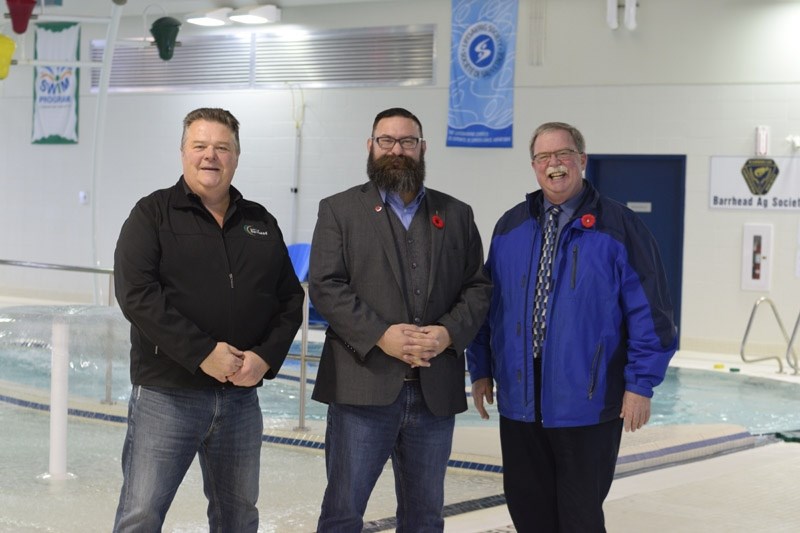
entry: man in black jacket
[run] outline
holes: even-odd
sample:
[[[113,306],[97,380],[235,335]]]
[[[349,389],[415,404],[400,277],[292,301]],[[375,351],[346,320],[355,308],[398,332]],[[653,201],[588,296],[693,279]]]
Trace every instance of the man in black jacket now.
[[[159,531],[174,496],[195,455],[199,453],[211,531],[256,532],[258,527],[259,466],[263,421],[255,388],[277,375],[302,319],[303,290],[296,277],[275,218],[261,205],[246,200],[231,184],[240,151],[237,119],[223,109],[201,108],[186,115],[181,146],[183,175],[175,186],[154,192],[137,203],[122,228],[115,253],[116,295],[124,315],[131,323],[131,393],[127,434],[122,454],[123,483],[113,531]]]

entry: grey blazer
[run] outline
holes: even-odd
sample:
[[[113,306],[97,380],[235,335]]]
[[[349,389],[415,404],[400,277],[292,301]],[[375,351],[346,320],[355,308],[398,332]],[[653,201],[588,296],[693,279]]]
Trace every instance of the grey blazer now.
[[[357,405],[388,405],[396,399],[402,387],[407,365],[401,361],[384,353],[376,344],[390,324],[407,323],[410,315],[403,292],[401,266],[387,213],[377,188],[369,182],[321,200],[312,243],[309,273],[309,293],[315,308],[329,323],[313,395],[314,400]],[[432,252],[427,303],[422,325],[439,324],[447,328],[453,345],[430,361],[432,366],[420,369],[420,381],[426,405],[436,416],[451,415],[466,410],[464,350],[479,329],[489,308],[491,284],[483,269],[483,250],[471,207],[451,196],[426,188],[425,200],[429,214],[437,214],[445,224],[441,228],[431,227]]]

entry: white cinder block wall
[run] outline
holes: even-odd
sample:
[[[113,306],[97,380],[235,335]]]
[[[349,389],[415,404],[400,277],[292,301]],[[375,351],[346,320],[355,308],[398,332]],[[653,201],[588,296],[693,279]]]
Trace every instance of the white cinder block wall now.
[[[531,131],[544,120],[571,121],[585,133],[588,153],[685,154],[687,159],[682,333],[682,348],[736,353],[753,303],[758,296],[771,296],[790,329],[800,309],[800,280],[796,275],[800,212],[764,212],[708,209],[709,162],[712,155],[752,156],[755,125],[768,125],[771,132],[770,155],[793,156],[785,137],[800,130],[800,2],[708,0],[641,0],[636,31],[610,30],[605,23],[605,2],[598,0],[520,0],[517,44],[514,149],[465,149],[444,147],[448,101],[450,0],[407,0],[285,8],[282,22],[321,28],[363,27],[412,24],[437,25],[436,83],[425,87],[285,90],[118,94],[109,95],[106,133],[97,179],[92,180],[96,96],[89,92],[89,72],[83,73],[80,107],[80,143],[76,146],[31,146],[32,68],[14,67],[0,89],[0,258],[111,268],[118,229],[138,197],[175,182],[180,174],[179,145],[182,116],[197,106],[227,107],[241,120],[242,154],[234,184],[248,197],[265,204],[278,218],[289,242],[310,241],[319,199],[365,180],[366,139],[375,113],[389,106],[405,106],[421,117],[428,142],[428,185],[455,195],[472,204],[486,246],[496,219],[537,185],[528,162],[527,145]],[[93,300],[95,289],[91,277],[0,266],[0,292]],[[773,281],[768,294],[740,290],[742,226],[746,223],[774,224]],[[780,333],[765,308],[753,328],[754,349],[783,353]],[[299,167],[295,168],[296,126],[292,108],[305,102]],[[135,10],[123,21],[122,38],[141,35],[141,11]],[[88,57],[89,39],[104,38],[105,28],[83,25],[83,57]],[[88,191],[94,206],[78,204],[78,191]],[[297,171],[301,190],[296,196],[290,192]],[[535,13],[544,13],[544,32],[539,31]],[[31,31],[21,44],[32,50]],[[183,24],[183,35],[200,31]],[[107,288],[98,282],[101,299]]]

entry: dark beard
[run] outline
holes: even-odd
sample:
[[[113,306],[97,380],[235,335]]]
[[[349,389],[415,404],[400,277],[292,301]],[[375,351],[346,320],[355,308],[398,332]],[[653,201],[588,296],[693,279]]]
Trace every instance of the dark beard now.
[[[418,162],[409,157],[402,155],[386,154],[374,160],[373,153],[368,154],[367,165],[367,174],[369,178],[376,186],[387,191],[400,194],[407,193],[417,193],[422,187],[425,176],[425,170],[424,153],[420,152],[420,157]],[[395,161],[400,161],[402,165],[395,167]]]

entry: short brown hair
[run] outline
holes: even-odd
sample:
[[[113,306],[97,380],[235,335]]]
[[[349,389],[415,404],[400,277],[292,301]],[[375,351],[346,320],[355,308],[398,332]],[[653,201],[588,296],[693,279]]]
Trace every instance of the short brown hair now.
[[[234,136],[236,154],[240,154],[239,129],[239,122],[229,111],[219,108],[199,108],[190,112],[183,120],[183,130],[181,142],[181,148],[183,148],[186,138],[187,130],[191,124],[198,120],[202,120],[219,123],[229,128]]]

